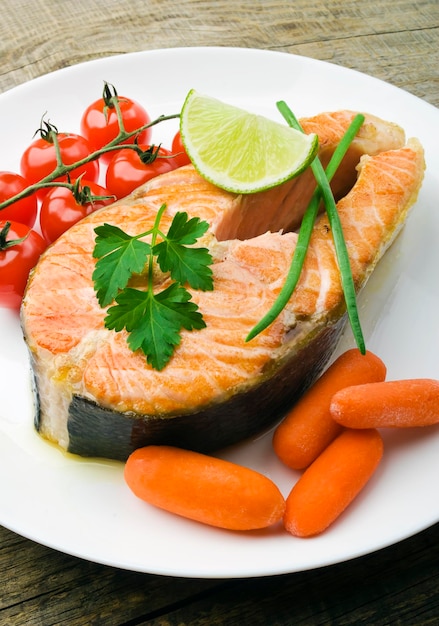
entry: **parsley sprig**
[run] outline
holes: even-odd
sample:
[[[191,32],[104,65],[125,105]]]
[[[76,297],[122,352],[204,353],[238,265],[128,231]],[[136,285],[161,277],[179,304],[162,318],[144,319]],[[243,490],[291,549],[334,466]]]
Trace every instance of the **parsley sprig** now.
[[[213,290],[212,258],[206,247],[192,247],[208,229],[208,223],[197,217],[189,219],[186,212],[177,212],[166,234],[160,228],[160,222],[167,205],[162,205],[157,214],[153,227],[149,230],[137,235],[130,235],[116,226],[105,223],[95,229],[96,235],[93,257],[98,259],[93,274],[94,286],[101,308],[115,302],[108,310],[104,321],[106,328],[118,331],[125,329],[128,333],[128,345],[132,351],[142,350],[152,368],[160,371],[166,366],[180,342],[182,329],[199,330],[206,326],[197,304],[191,301],[192,295],[186,286],[204,291]],[[154,278],[157,265],[164,275],[162,285],[168,273],[171,283],[160,291]],[[141,290],[129,286],[130,280],[136,275],[145,276],[146,288]],[[143,240],[148,236],[152,237],[150,243]]]

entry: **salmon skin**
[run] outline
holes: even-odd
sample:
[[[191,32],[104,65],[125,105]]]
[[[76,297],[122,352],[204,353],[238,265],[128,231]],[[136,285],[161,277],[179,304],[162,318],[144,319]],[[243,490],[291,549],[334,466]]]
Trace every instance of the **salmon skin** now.
[[[74,454],[125,460],[134,449],[150,444],[169,444],[205,452],[216,450],[254,435],[279,419],[321,372],[333,352],[347,317],[330,227],[324,212],[316,220],[302,276],[292,297],[273,325],[247,343],[247,334],[269,310],[285,280],[297,240],[296,228],[315,186],[310,170],[274,189],[245,197],[219,190],[199,176],[190,165],[151,180],[128,197],[90,215],[66,232],[43,254],[28,283],[21,310],[23,333],[28,346],[38,399],[36,426],[42,436]],[[103,327],[106,310],[100,308],[93,287],[95,228],[104,223],[114,224],[132,235],[149,230],[161,205],[167,205],[160,227],[166,229],[178,210],[208,221],[210,228],[199,243],[208,247],[213,259],[214,291],[192,291],[207,326],[202,331],[182,331],[182,339],[167,367],[159,372],[149,366],[144,355],[128,349],[126,332],[114,332]],[[415,138],[406,143],[403,130],[395,125],[366,114],[365,122],[332,183],[352,267],[355,288],[359,291],[402,226],[422,184],[425,165],[422,146]],[[355,114],[344,110],[301,120],[304,130],[319,134],[321,160],[326,163]],[[140,276],[135,287],[140,288],[146,279]]]

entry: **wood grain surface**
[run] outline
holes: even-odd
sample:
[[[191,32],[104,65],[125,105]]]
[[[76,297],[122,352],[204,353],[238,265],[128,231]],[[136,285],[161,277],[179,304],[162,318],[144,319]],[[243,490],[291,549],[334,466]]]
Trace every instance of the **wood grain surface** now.
[[[196,580],[156,576],[123,571],[74,558],[25,540],[0,527],[0,580],[1,584],[0,623],[9,626],[57,626],[61,624],[75,625],[132,626],[146,624],[153,626],[209,625],[280,626],[338,625],[391,626],[437,626],[439,614],[439,524],[416,536],[376,553],[345,563],[303,573],[252,579],[215,581],[206,579]]]
[[[57,69],[101,57],[149,49],[194,46],[233,46],[275,50],[316,58],[364,72],[391,83],[438,107],[439,101],[439,3],[435,0],[381,0],[365,2],[346,0],[240,0],[178,0],[0,0],[0,92]],[[229,625],[275,626],[280,625],[439,625],[439,523],[415,536],[383,550],[345,563],[297,574],[240,580],[195,580],[139,574],[92,563],[47,548],[0,527],[0,623],[5,626],[98,625],[112,626]]]
[[[231,46],[269,49],[307,56],[335,63],[373,75],[411,92],[437,106],[439,102],[439,63],[438,40],[439,4],[436,0],[417,1],[399,0],[364,2],[341,0],[319,1],[231,0],[129,0],[74,0],[2,0],[0,31],[0,91],[59,68],[101,57],[148,49],[187,46]]]

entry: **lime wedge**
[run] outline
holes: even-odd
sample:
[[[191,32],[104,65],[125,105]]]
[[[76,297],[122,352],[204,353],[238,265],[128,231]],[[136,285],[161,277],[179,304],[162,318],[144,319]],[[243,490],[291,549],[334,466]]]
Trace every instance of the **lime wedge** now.
[[[314,160],[318,147],[318,137],[314,134],[305,134],[288,126],[230,105],[211,97],[200,94],[192,89],[186,97],[181,113],[180,124],[180,131],[183,144],[195,168],[206,179],[221,188],[236,193],[252,193],[271,188],[299,174]]]

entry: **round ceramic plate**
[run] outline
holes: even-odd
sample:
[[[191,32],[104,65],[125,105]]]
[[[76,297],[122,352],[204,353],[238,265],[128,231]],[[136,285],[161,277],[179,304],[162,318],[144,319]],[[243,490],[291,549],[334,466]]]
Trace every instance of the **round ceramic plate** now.
[[[0,486],[1,494],[0,523],[18,533],[47,546],[100,563],[141,572],[190,577],[249,577],[300,571],[339,562],[371,552],[415,534],[439,520],[437,485],[439,481],[439,428],[384,433],[385,453],[383,462],[363,493],[326,533],[308,540],[294,538],[278,527],[265,532],[238,533],[214,529],[161,512],[136,499],[124,484],[122,463],[78,459],[63,453],[39,438],[33,428],[33,408],[28,357],[17,316],[4,309],[0,311]],[[0,169],[17,170],[21,151],[29,144],[44,112],[60,130],[78,132],[81,113],[87,104],[100,97],[104,80],[113,83],[120,93],[141,101],[152,116],[178,112],[190,88],[279,120],[275,102],[283,98],[298,116],[317,114],[325,110],[348,109],[368,112],[400,124],[409,136],[418,136],[426,150],[427,172],[419,199],[401,235],[375,271],[358,303],[368,348],[381,356],[388,366],[388,378],[439,377],[438,269],[439,265],[439,178],[439,155],[433,130],[439,125],[438,110],[414,96],[371,77],[341,67],[293,55],[245,49],[209,48],[187,48],[143,52],[108,58],[68,68],[32,81],[0,96]],[[299,475],[283,467],[272,453],[271,432],[222,452],[221,456],[256,469],[273,479],[286,496]],[[153,140],[168,145],[178,126],[174,122],[155,127]],[[353,345],[349,329],[338,347],[339,352]]]

